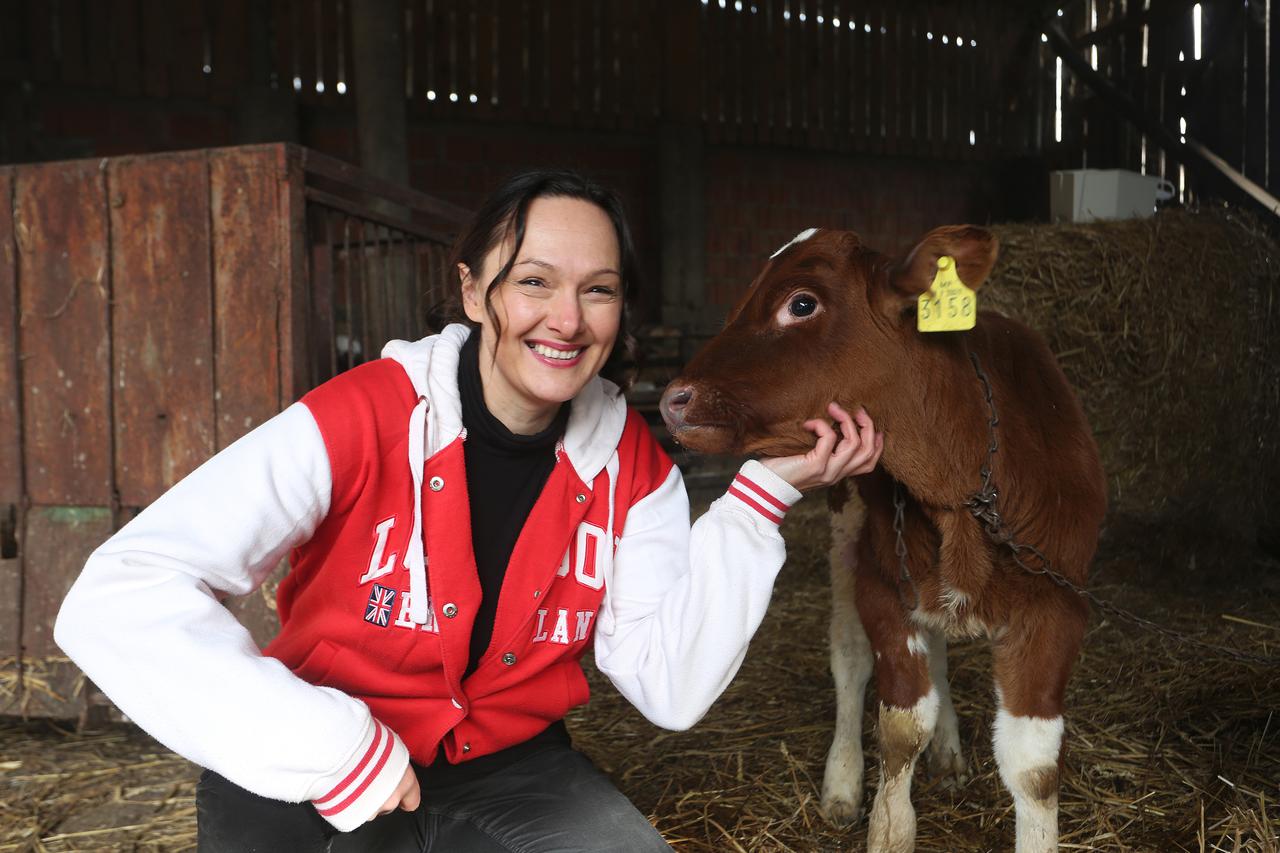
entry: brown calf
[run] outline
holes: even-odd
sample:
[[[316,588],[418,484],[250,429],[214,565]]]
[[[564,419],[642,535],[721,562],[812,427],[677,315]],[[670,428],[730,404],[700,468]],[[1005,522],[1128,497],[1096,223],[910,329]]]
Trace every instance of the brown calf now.
[[[861,801],[862,756],[859,719],[872,657],[879,695],[880,784],[870,816],[869,847],[872,851],[911,851],[916,829],[909,788],[916,760],[933,738],[929,758],[941,770],[963,773],[953,712],[946,686],[944,637],[986,635],[992,640],[998,707],[993,746],[1002,778],[1015,799],[1018,853],[1055,850],[1064,689],[1082,640],[1088,611],[1079,596],[1015,565],[966,505],[984,483],[980,472],[989,463],[1004,523],[1018,541],[1036,546],[1062,575],[1083,586],[1105,509],[1105,484],[1095,444],[1079,404],[1043,339],[1025,326],[994,313],[981,312],[972,331],[923,334],[916,330],[916,298],[930,287],[940,256],[952,256],[962,282],[977,290],[997,259],[997,240],[984,229],[964,226],[936,229],[899,261],[866,248],[855,233],[810,229],[774,254],[731,314],[725,329],[702,350],[663,396],[663,414],[676,440],[690,449],[711,453],[792,454],[809,450],[814,440],[800,425],[834,400],[849,410],[863,405],[886,436],[881,468],[855,480],[860,501],[834,496],[832,665],[838,692],[837,728],[824,779],[824,805],[835,820],[854,820]],[[989,408],[974,357],[989,382],[998,417],[995,454],[989,453]],[[901,484],[903,560],[896,553],[895,482]]]

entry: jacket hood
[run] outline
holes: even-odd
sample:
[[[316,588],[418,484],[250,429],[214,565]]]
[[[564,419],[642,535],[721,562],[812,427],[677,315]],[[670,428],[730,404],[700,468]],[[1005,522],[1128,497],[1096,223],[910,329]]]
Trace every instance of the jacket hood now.
[[[461,347],[472,332],[465,324],[450,324],[439,334],[413,341],[394,340],[386,344],[381,355],[394,360],[402,366],[412,383],[419,400],[427,400],[424,458],[429,458],[462,434],[461,404],[457,381],[457,373]],[[568,459],[583,482],[589,482],[603,469],[621,437],[626,422],[626,403],[617,384],[598,376],[592,379],[572,401],[563,447]]]

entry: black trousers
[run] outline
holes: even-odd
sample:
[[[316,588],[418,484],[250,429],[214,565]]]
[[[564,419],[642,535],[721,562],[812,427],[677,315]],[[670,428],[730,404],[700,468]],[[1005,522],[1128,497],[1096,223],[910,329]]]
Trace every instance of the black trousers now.
[[[414,813],[399,811],[377,818],[350,833],[337,833],[308,803],[294,804],[267,799],[251,793],[207,770],[197,786],[198,853],[461,853],[588,853],[639,853],[670,850],[657,831],[599,769],[573,747],[556,745],[531,755],[492,774],[448,787],[422,787],[422,804]]]

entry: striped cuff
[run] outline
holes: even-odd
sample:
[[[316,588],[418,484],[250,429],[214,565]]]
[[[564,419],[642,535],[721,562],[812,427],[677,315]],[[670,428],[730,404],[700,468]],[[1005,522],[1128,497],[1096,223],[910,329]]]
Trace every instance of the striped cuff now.
[[[729,487],[727,494],[775,525],[780,525],[788,509],[802,497],[801,493],[758,461],[751,460],[744,464]]]
[[[389,727],[374,719],[369,730],[350,763],[335,774],[340,779],[324,795],[312,801],[318,813],[341,832],[348,832],[354,830],[372,818],[398,785],[409,759],[406,747]]]

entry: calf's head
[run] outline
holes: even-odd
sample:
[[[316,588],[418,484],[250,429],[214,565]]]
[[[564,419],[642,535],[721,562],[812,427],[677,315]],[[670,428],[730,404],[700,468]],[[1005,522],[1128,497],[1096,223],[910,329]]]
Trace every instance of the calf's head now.
[[[891,259],[865,246],[855,232],[808,229],[773,255],[731,312],[725,328],[702,349],[664,393],[660,408],[669,430],[681,445],[700,452],[783,455],[806,452],[815,441],[802,425],[805,420],[825,416],[827,403],[834,400],[849,410],[864,405],[873,418],[906,372],[917,368],[920,354],[936,344],[916,332],[916,298],[931,286],[940,256],[952,256],[961,280],[974,290],[986,279],[997,257],[997,240],[989,231],[971,226],[949,226],[933,230],[900,259]]]

